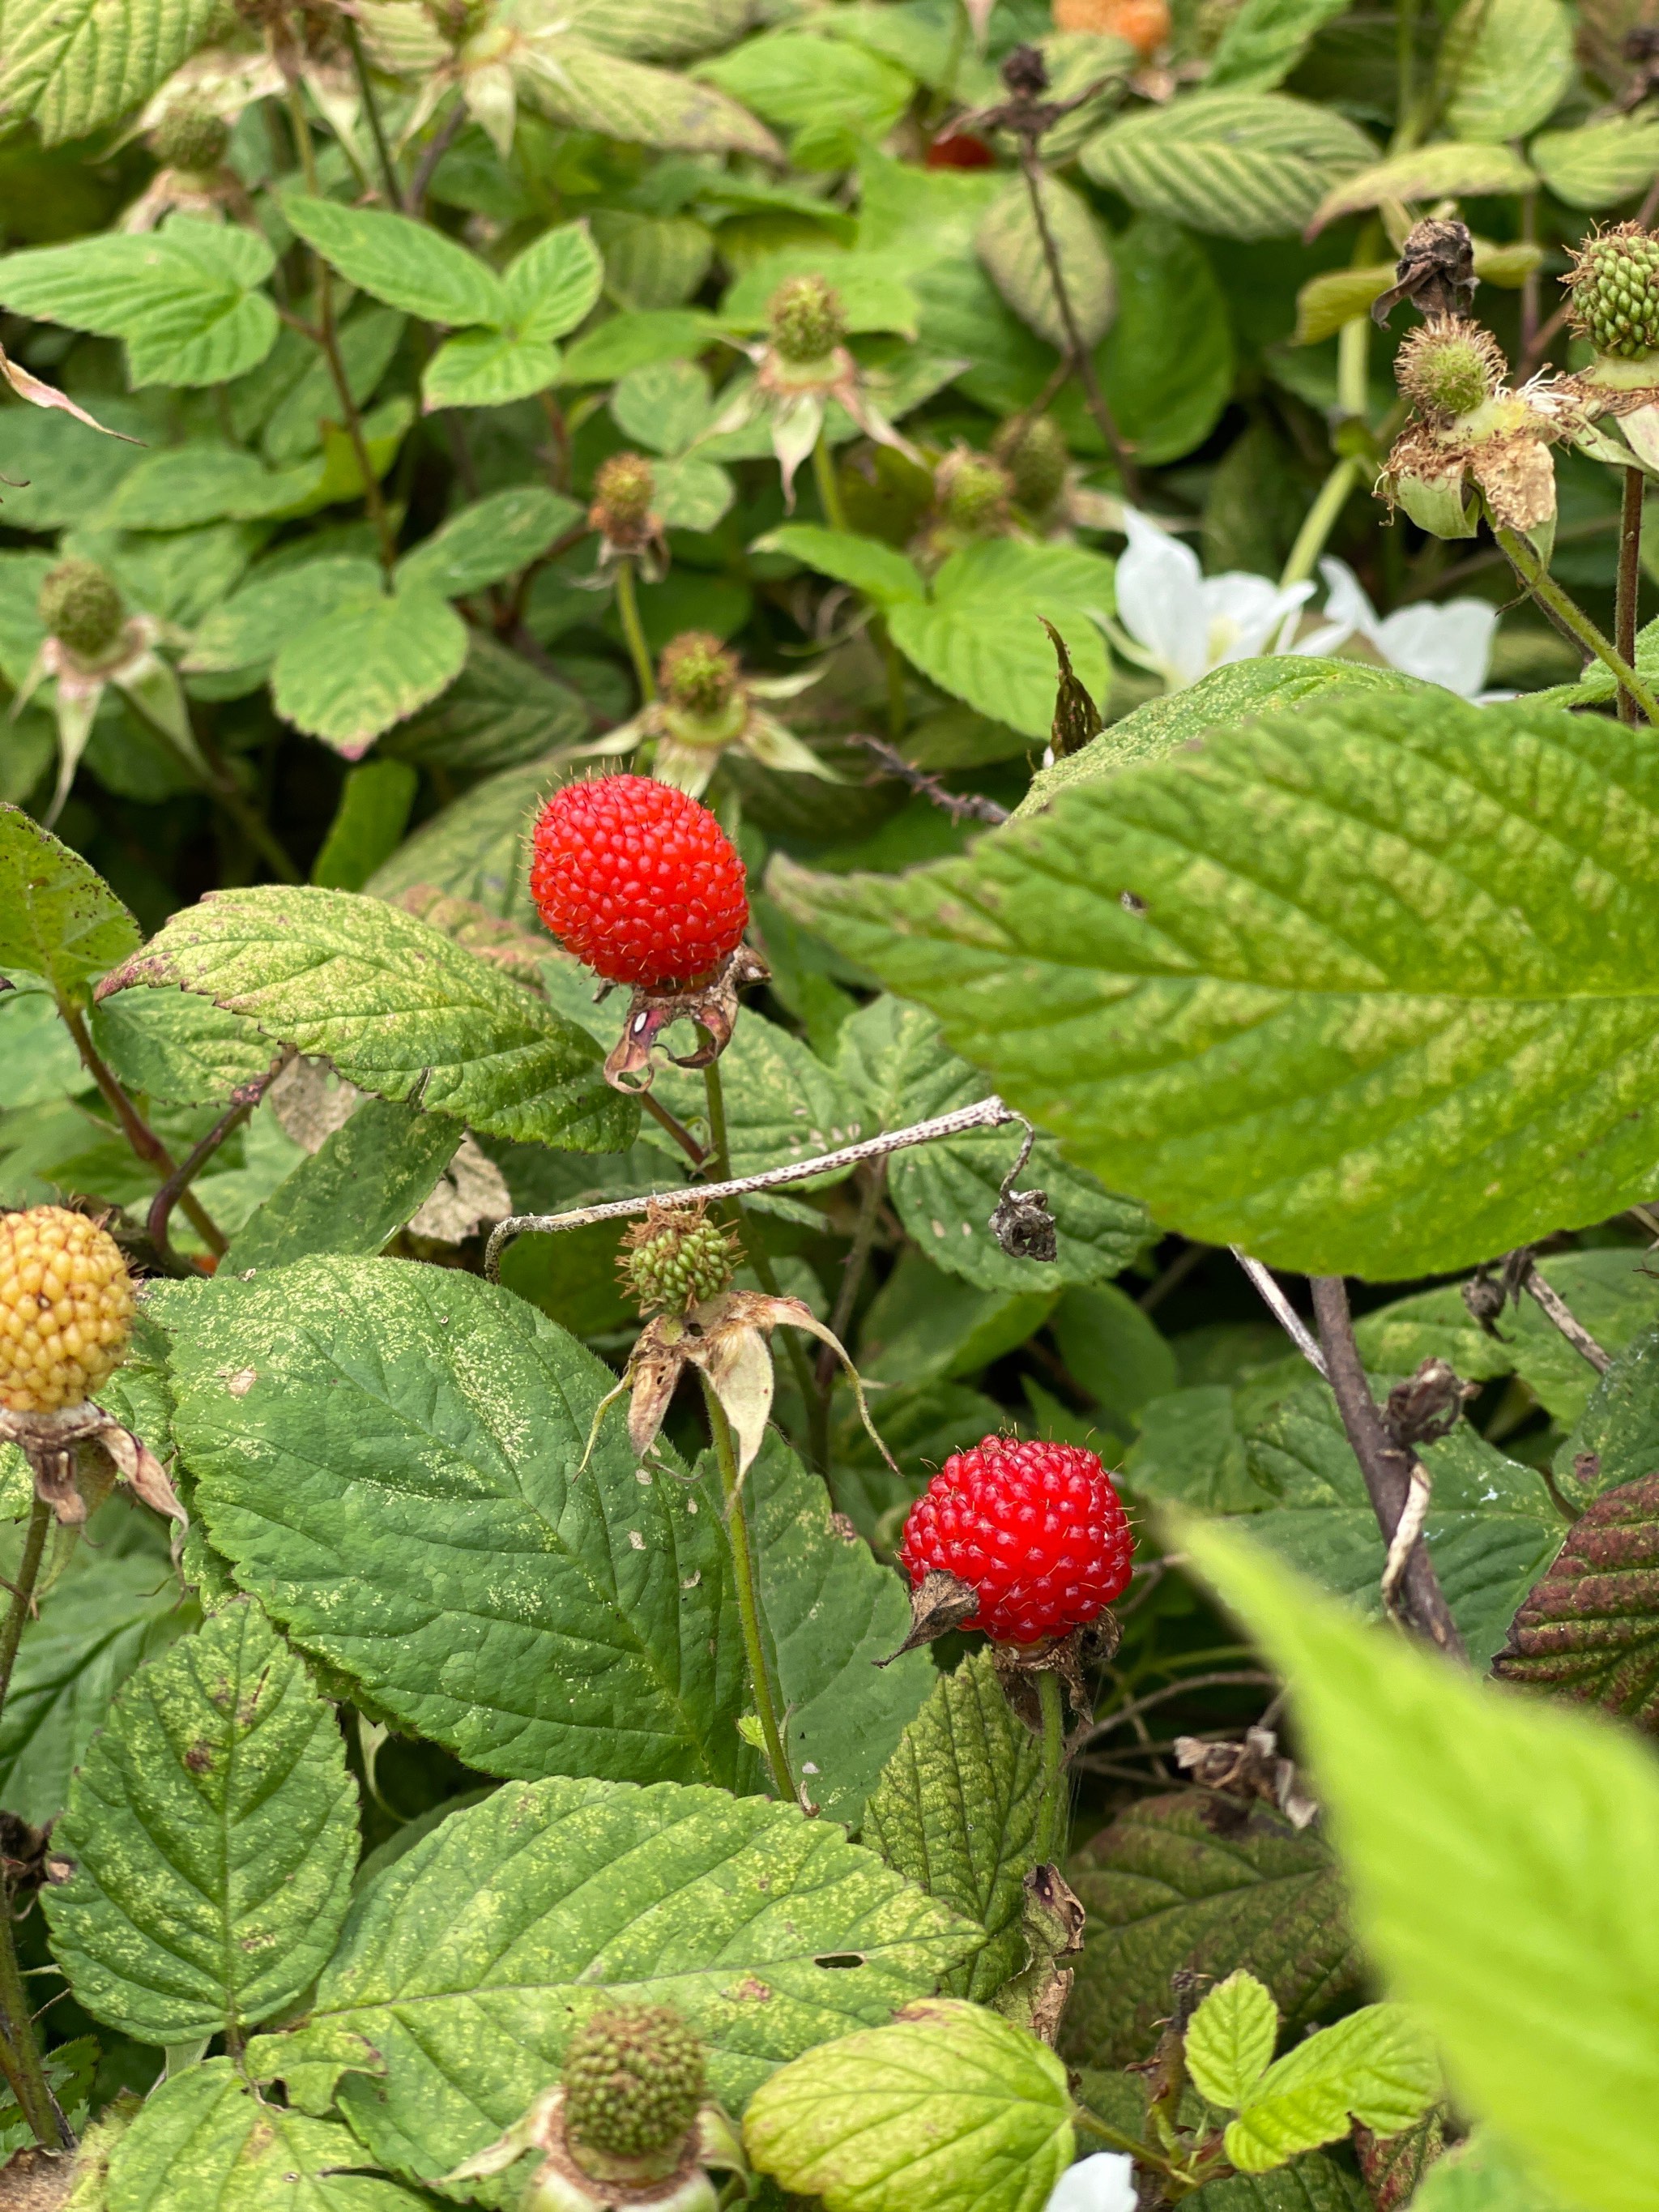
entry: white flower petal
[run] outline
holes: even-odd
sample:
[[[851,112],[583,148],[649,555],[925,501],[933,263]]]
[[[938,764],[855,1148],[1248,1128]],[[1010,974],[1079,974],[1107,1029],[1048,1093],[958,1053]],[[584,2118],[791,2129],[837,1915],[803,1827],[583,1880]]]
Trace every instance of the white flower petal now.
[[[1131,509],[1124,513],[1128,547],[1117,563],[1115,584],[1119,617],[1130,634],[1144,647],[1172,689],[1194,682],[1210,665],[1206,656],[1206,619],[1200,563],[1194,551]]]
[[[1313,592],[1312,583],[1304,583],[1281,592],[1268,579],[1243,572],[1229,572],[1208,580],[1202,586],[1206,643],[1206,670],[1255,656],[1263,651],[1288,616],[1298,610]]]
[[[1348,631],[1374,641],[1379,624],[1376,611],[1355,573],[1343,561],[1328,556],[1319,562],[1327,592],[1325,612],[1328,622],[1346,626]]]
[[[1103,2152],[1082,2159],[1065,2173],[1048,2200],[1044,2212],[1136,2212],[1137,2193],[1133,2177],[1133,2160],[1127,2154]]]
[[[1401,609],[1379,624],[1373,640],[1388,665],[1401,672],[1437,684],[1465,697],[1474,697],[1485,685],[1498,617],[1498,611],[1486,602],[1464,598],[1439,606],[1425,605]]]

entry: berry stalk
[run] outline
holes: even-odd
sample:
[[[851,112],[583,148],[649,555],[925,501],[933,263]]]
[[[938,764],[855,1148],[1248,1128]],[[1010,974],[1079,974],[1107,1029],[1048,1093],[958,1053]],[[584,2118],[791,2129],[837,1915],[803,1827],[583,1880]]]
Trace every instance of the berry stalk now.
[[[641,692],[641,704],[653,703],[658,698],[655,675],[638,607],[634,562],[625,555],[617,561],[615,587],[617,612]]]
[[[775,1785],[781,1799],[794,1801],[796,1794],[781,1732],[762,1639],[759,1607],[743,1497],[730,1424],[705,1374],[701,1379],[722,1487],[744,1650],[764,1747]]]
[[[838,532],[846,532],[848,526],[838,485],[836,480],[833,455],[824,435],[821,433],[813,448],[812,463],[815,481],[827,526]]]
[[[1523,537],[1516,532],[1501,526],[1494,531],[1499,545],[1522,584],[1559,627],[1602,663],[1636,701],[1650,723],[1659,724],[1659,696],[1555,580]]]
[[[1070,1784],[1066,1764],[1061,1687],[1059,1675],[1051,1668],[1037,1672],[1036,1678],[1042,1728],[1042,1801],[1036,1836],[1037,1863],[1062,1863],[1069,1829]]]

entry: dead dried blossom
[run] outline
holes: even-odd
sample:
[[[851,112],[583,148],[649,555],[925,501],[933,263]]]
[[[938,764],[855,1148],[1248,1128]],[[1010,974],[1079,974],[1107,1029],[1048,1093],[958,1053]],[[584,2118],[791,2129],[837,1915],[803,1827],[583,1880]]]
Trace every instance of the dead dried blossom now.
[[[739,992],[769,978],[770,970],[760,956],[746,945],[739,945],[708,980],[682,991],[653,991],[641,987],[633,992],[621,1036],[605,1062],[605,1079],[613,1088],[628,1092],[649,1089],[654,1070],[653,1050],[662,1032],[679,1020],[689,1020],[703,1033],[696,1048],[689,1055],[666,1054],[676,1066],[694,1070],[710,1066],[729,1044],[740,1007]]]
[[[90,1508],[85,1492],[101,1490],[94,1470],[77,1470],[77,1446],[98,1445],[113,1466],[117,1480],[130,1487],[141,1502],[175,1521],[181,1533],[188,1527],[188,1518],[160,1461],[141,1438],[96,1404],[88,1402],[47,1413],[18,1413],[0,1407],[0,1441],[17,1444],[30,1466],[36,1498],[50,1506],[59,1524],[78,1527],[87,1520]]]
[[[1206,1820],[1219,1833],[1237,1832],[1245,1826],[1252,1803],[1260,1802],[1275,1807],[1297,1830],[1307,1827],[1318,1816],[1318,1803],[1299,1790],[1294,1762],[1279,1754],[1274,1730],[1260,1725],[1248,1730],[1242,1742],[1212,1742],[1189,1736],[1176,1738],[1176,1763],[1191,1775],[1194,1782],[1213,1794]]]

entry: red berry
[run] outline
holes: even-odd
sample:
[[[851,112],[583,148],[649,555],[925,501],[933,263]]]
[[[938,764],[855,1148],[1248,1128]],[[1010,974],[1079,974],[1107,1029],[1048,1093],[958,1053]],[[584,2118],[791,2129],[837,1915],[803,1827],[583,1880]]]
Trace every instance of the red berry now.
[[[933,140],[926,156],[926,166],[930,169],[980,170],[995,166],[995,152],[984,140],[970,133],[951,132]]]
[[[1060,1635],[1093,1619],[1129,1584],[1133,1541],[1125,1510],[1097,1454],[1078,1446],[993,1436],[948,1458],[907,1517],[899,1556],[916,1587],[930,1571],[945,1570],[979,1591],[980,1607],[964,1626],[981,1629],[998,1642],[1027,1644]]]
[[[551,797],[537,820],[532,837],[532,896],[548,929],[574,955],[607,981],[659,990],[690,984],[705,975],[739,945],[749,919],[743,863],[712,813],[693,798],[647,775],[617,775],[568,784]]]

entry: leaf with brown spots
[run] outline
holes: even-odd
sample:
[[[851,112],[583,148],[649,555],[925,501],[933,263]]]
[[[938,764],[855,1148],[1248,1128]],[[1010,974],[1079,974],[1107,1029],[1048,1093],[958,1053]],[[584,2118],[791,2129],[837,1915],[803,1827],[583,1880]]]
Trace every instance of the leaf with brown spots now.
[[[1563,1698],[1599,1705],[1650,1733],[1659,1733],[1659,1474],[1650,1474],[1610,1490],[1595,1500],[1573,1527],[1555,1563],[1523,1602],[1492,1671],[1504,1679],[1553,1691]]]

